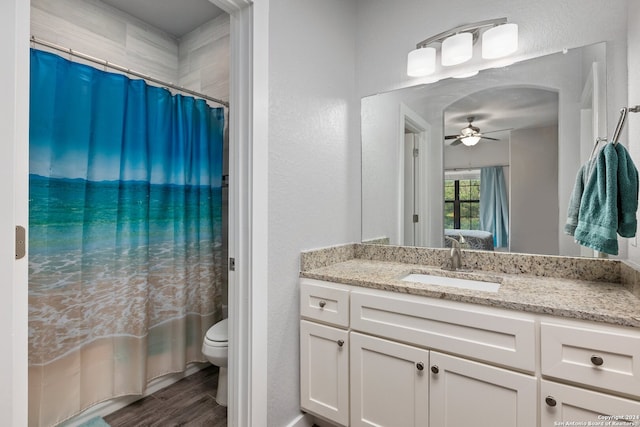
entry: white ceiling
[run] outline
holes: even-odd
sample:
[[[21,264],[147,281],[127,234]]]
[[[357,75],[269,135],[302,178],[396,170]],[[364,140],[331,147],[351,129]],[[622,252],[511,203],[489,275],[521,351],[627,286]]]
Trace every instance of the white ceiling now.
[[[201,25],[222,14],[226,13],[207,0],[102,0],[103,2],[129,14],[145,22],[178,38],[190,32]]]
[[[475,117],[473,124],[481,129],[481,133],[494,132],[505,129],[524,129],[550,126],[558,124],[558,114],[559,100],[557,92],[537,88],[523,87],[506,87],[502,88],[493,88],[480,91],[459,100],[447,108],[444,114],[445,130],[445,135],[456,134],[468,124],[467,117],[471,116]],[[490,135],[500,138],[504,135]]]

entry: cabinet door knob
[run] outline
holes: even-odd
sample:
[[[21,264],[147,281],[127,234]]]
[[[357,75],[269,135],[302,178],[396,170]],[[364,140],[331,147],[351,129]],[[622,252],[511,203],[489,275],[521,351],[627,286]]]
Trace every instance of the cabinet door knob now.
[[[431,365],[431,369],[430,367],[432,373],[437,374],[439,373],[439,367],[437,365],[433,365],[432,367]]]
[[[592,364],[596,366],[600,366],[603,365],[604,361],[602,357],[596,355],[592,355],[590,359]]]
[[[326,301],[322,300],[321,300],[318,305],[319,305],[320,308],[324,308],[326,305]]]
[[[546,404],[551,407],[555,407],[557,404],[556,399],[551,396],[547,396],[545,399]]]
[[[344,345],[344,340],[341,340],[341,339],[337,341],[338,346],[341,347]]]
[[[421,371],[424,370],[424,366],[423,362],[417,362],[416,365],[417,370]]]

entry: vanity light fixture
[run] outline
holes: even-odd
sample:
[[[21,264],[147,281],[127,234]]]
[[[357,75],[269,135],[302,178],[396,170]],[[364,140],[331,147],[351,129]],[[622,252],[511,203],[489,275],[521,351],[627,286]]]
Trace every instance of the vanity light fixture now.
[[[407,65],[407,74],[412,77],[420,77],[430,75],[436,71],[436,48],[429,45],[441,43],[441,62],[443,66],[454,66],[465,62],[471,59],[473,55],[473,45],[478,39],[482,30],[482,57],[486,59],[492,59],[504,57],[516,51],[518,46],[518,34],[517,25],[507,23],[507,18],[499,18],[460,26],[428,38],[418,43],[415,49],[408,54]]]
[[[443,40],[441,47],[441,61],[443,66],[451,66],[463,63],[471,59],[473,55],[473,35],[467,31],[450,36]]]

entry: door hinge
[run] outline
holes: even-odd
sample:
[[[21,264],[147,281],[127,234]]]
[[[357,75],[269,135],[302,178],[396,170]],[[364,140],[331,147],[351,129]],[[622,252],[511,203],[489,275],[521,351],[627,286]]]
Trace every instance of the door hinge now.
[[[418,148],[414,148],[413,151],[413,157],[418,157],[419,153],[419,149]]]
[[[20,226],[15,226],[15,259],[17,260],[25,257],[26,253],[26,231],[24,227]]]
[[[235,271],[235,258],[229,258],[229,271]]]
[[[419,218],[418,214],[414,214],[413,217],[413,223],[417,223],[419,222]]]

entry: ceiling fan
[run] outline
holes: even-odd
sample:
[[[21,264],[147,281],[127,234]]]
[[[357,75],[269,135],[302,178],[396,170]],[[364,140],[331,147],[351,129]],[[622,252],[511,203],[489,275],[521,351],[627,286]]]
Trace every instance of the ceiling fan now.
[[[449,135],[445,136],[445,140],[453,139],[450,145],[453,146],[461,144],[461,143],[468,146],[472,146],[477,144],[481,139],[494,140],[496,141],[500,139],[483,136],[486,134],[480,133],[480,127],[473,126],[472,122],[475,120],[474,116],[467,117],[468,125],[460,130],[460,134],[456,135]],[[498,132],[497,130],[492,132]]]

